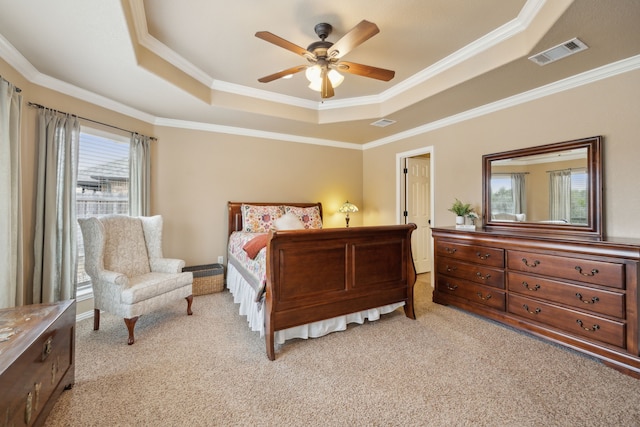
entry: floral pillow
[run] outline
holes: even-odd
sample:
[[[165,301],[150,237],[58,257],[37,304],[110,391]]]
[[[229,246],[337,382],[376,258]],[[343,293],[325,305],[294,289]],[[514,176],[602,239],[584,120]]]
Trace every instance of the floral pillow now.
[[[304,225],[304,228],[309,229],[322,229],[322,220],[320,214],[320,210],[318,206],[306,207],[284,206],[284,213],[292,213],[296,215]]]
[[[273,227],[273,222],[285,214],[282,206],[272,206],[274,205],[264,206],[243,204],[241,208],[243,224],[243,231],[247,232],[262,233],[269,232]]]

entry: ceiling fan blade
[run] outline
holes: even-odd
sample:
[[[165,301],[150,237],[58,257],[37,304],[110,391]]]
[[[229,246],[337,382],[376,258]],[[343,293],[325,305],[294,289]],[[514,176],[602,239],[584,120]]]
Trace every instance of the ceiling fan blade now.
[[[306,49],[284,39],[278,36],[266,31],[260,31],[255,33],[255,36],[266,41],[288,50],[299,55],[308,57],[315,58],[315,55],[314,55]]]
[[[363,20],[329,48],[327,55],[331,58],[340,58],[345,55],[353,49],[376,34],[380,31],[376,24]]]
[[[392,79],[395,75],[395,71],[380,68],[366,65],[359,64],[345,61],[341,61],[336,65],[336,69],[349,73],[380,80],[384,81],[388,81]]]
[[[330,71],[326,68],[324,68],[323,67],[321,76],[322,80],[321,93],[321,98],[323,99],[333,97],[335,93],[334,94],[334,89],[332,84],[328,76],[328,71]]]
[[[259,82],[265,83],[273,81],[288,75],[291,75],[299,72],[304,70],[308,67],[304,65],[300,65],[284,70],[280,71],[276,73],[258,79]]]

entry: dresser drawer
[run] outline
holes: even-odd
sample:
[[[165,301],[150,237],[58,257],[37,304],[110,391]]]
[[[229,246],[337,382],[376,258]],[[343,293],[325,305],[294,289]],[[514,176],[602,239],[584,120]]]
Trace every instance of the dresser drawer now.
[[[439,274],[443,274],[502,289],[505,289],[504,271],[486,267],[481,265],[465,263],[451,258],[443,258],[438,258],[437,267]]]
[[[625,349],[625,323],[613,321],[581,312],[509,293],[508,309],[510,313],[552,326],[561,330],[593,340],[613,345]]]
[[[622,289],[625,287],[625,275],[624,264],[613,263],[595,260],[552,255],[510,250],[507,254],[507,264],[509,269],[549,276]]]
[[[459,279],[441,276],[438,276],[436,286],[438,292],[454,296],[474,303],[483,305],[503,311],[505,310],[505,292],[493,288],[480,285]]]
[[[625,318],[625,294],[572,284],[521,273],[509,272],[507,278],[509,291],[541,299],[572,306],[576,308],[614,317]]]
[[[488,266],[504,268],[504,249],[493,248],[475,245],[467,245],[445,241],[438,240],[435,248],[437,255],[461,260]]]

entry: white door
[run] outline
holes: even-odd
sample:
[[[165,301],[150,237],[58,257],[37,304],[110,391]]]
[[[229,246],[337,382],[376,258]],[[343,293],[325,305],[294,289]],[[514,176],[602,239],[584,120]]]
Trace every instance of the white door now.
[[[406,159],[406,198],[405,202],[406,210],[406,223],[412,223],[416,224],[417,228],[412,234],[412,246],[414,263],[417,273],[431,272],[430,239],[430,168],[429,170],[430,160],[426,157],[410,157]]]

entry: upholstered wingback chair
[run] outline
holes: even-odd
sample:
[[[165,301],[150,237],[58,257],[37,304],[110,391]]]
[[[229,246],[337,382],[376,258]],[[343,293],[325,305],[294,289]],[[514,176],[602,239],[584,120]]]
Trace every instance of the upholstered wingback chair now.
[[[94,300],[94,330],[98,330],[101,310],[123,317],[129,333],[128,344],[134,344],[134,328],[139,316],[153,311],[175,299],[187,298],[187,314],[192,315],[192,272],[181,272],[185,264],[183,260],[163,258],[162,251],[162,217],[158,215],[150,217],[131,217],[123,215],[108,215],[78,220],[82,231],[85,251],[85,269],[92,281]]]

